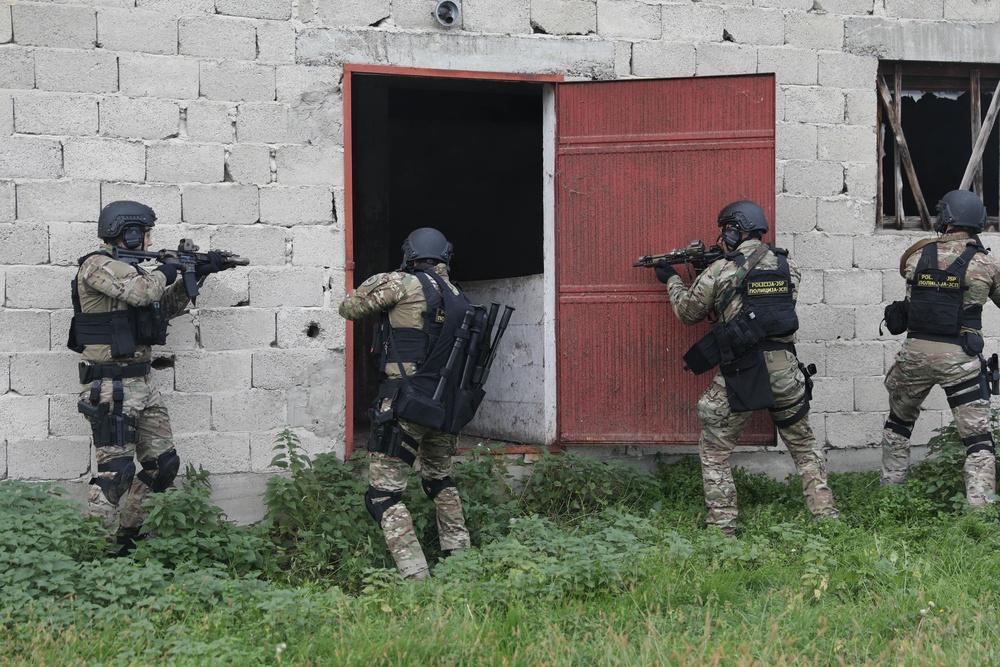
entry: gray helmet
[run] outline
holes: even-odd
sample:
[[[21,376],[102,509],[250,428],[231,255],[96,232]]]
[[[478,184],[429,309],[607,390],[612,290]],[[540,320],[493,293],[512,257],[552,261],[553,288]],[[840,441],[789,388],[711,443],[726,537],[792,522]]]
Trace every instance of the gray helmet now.
[[[435,229],[425,227],[413,231],[402,244],[403,258],[403,265],[407,267],[412,266],[417,260],[431,260],[448,264],[452,258],[453,246],[442,233]]]
[[[954,190],[944,195],[937,205],[938,220],[934,230],[943,234],[950,226],[970,228],[978,233],[984,230],[987,213],[986,209],[979,196],[969,190]]]
[[[763,209],[756,203],[746,200],[741,200],[729,204],[722,209],[718,216],[718,226],[723,227],[736,226],[742,232],[758,231],[762,234],[767,232],[769,228]]]
[[[112,240],[122,235],[126,227],[138,225],[148,229],[154,226],[156,218],[154,211],[149,206],[133,201],[122,200],[110,203],[103,208],[100,214],[98,222],[98,236],[105,240]],[[144,228],[141,233],[146,233]]]

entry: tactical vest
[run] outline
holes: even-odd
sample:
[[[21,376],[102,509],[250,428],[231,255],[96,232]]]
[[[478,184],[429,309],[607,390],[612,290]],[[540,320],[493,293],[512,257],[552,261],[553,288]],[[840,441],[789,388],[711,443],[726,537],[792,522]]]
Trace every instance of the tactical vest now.
[[[777,337],[791,335],[798,329],[798,323],[793,296],[793,286],[791,274],[787,259],[787,250],[779,248],[771,248],[779,265],[774,269],[760,269],[758,264],[746,276],[739,288],[742,294],[743,311],[753,311],[766,337]],[[733,260],[741,266],[747,259],[741,254]]]
[[[129,306],[124,310],[100,313],[83,313],[79,297],[78,288],[79,274],[71,282],[71,295],[74,311],[71,322],[67,347],[75,352],[82,353],[86,345],[110,345],[112,357],[119,358],[131,357],[135,354],[137,345],[162,345],[166,342],[168,322],[162,313],[161,304],[157,302],[141,307]],[[111,256],[104,252],[95,252],[80,258],[77,264],[82,265],[85,260],[95,254]],[[144,273],[140,267],[135,267],[139,273]]]
[[[423,330],[398,327],[389,327],[386,361],[392,363],[413,362],[419,365],[414,373],[408,374],[400,367],[404,377],[385,381],[377,399],[393,397],[396,416],[414,423],[456,434],[473,418],[485,394],[479,387],[461,387],[464,353],[453,359],[452,368],[448,367],[449,359],[459,343],[466,343],[469,337],[472,318],[480,314],[481,310],[470,303],[464,293],[454,294],[446,281],[432,271],[415,270],[413,274],[420,281],[427,304]],[[440,289],[435,289],[432,279]]]
[[[924,247],[912,278],[907,281],[911,287],[908,320],[908,332],[946,336],[958,336],[963,327],[976,330],[981,330],[982,305],[963,308],[964,294],[969,288],[965,281],[965,276],[972,257],[979,252],[988,252],[974,239],[953,263],[944,269],[938,268],[938,243],[932,243]]]

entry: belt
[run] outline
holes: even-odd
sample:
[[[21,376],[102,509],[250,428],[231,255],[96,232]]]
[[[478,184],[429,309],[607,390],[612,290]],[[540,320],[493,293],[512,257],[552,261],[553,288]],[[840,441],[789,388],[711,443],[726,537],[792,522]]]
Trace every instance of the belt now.
[[[763,351],[778,351],[780,350],[787,351],[797,356],[796,349],[794,344],[767,340],[765,339],[760,342],[760,349]]]
[[[97,363],[81,361],[79,365],[80,382],[86,384],[98,379],[109,378],[123,378],[142,377],[148,374],[152,368],[150,362],[141,362],[126,364],[104,363]]]
[[[960,336],[950,335],[936,334],[917,332],[907,332],[907,339],[914,339],[925,340],[960,345],[962,344],[962,340]]]

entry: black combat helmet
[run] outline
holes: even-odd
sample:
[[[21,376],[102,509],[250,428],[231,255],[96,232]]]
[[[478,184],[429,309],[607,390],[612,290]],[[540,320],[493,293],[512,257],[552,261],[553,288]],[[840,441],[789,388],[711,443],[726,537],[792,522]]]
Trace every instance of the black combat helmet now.
[[[437,229],[424,227],[413,231],[404,242],[402,246],[404,267],[412,267],[416,261],[425,260],[448,264],[452,258],[453,246]]]
[[[129,245],[129,247],[139,247],[146,230],[154,226],[156,218],[154,210],[143,204],[132,201],[122,200],[110,203],[102,209],[98,222],[98,236],[102,239],[109,241],[123,235],[127,227],[140,227],[138,237],[139,241],[138,245]]]
[[[942,234],[951,226],[968,228],[977,233],[984,230],[987,213],[986,209],[979,196],[969,190],[954,190],[944,195],[937,205],[938,220],[934,230]]]
[[[751,201],[743,200],[730,203],[721,210],[718,216],[718,225],[722,227],[735,226],[742,232],[758,231],[762,234],[768,232],[768,224],[763,209],[757,204]]]

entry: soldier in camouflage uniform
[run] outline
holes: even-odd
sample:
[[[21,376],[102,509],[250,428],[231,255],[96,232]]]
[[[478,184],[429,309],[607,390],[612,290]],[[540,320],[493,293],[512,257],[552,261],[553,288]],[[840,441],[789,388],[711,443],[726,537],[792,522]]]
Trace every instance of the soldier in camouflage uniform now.
[[[885,380],[890,409],[882,437],[882,484],[900,484],[906,480],[910,437],[924,399],[936,383],[944,388],[960,438],[967,451],[964,473],[968,503],[975,508],[993,502],[996,489],[995,446],[990,424],[990,404],[981,332],[981,310],[988,298],[1000,307],[1000,265],[982,246],[977,235],[984,229],[987,213],[980,198],[970,191],[958,190],[947,193],[937,206],[939,216],[934,230],[942,236],[920,241],[905,252],[900,263],[900,272],[907,282],[907,301],[894,303],[887,310],[887,323],[892,307],[906,316],[892,333],[901,333],[903,325],[909,333]]]
[[[88,504],[90,515],[100,517],[107,529],[116,531],[123,552],[131,549],[147,513],[140,506],[152,491],[163,491],[172,484],[181,463],[175,450],[167,409],[151,375],[151,345],[165,343],[167,321],[183,312],[190,300],[178,278],[179,265],[163,264],[148,273],[136,264],[116,259],[115,249],[147,250],[156,217],[151,207],[132,201],[115,201],[103,208],[98,221],[98,235],[104,242],[100,249],[80,259],[78,273],[71,287],[74,312],[68,347],[82,354],[80,408],[90,422],[94,436],[97,471],[90,481]],[[195,269],[198,279],[227,267],[218,253],[208,253],[212,261]],[[136,475],[135,458],[143,469]]]
[[[662,260],[656,266],[657,279],[666,284],[674,312],[684,324],[693,325],[712,315],[722,324],[736,321],[748,312],[747,296],[755,288],[778,295],[776,301],[752,304],[758,321],[765,321],[762,339],[750,351],[762,350],[766,371],[761,363],[762,393],[767,394],[768,377],[773,401],[765,401],[802,480],[806,503],[814,518],[838,518],[825,470],[825,457],[813,434],[808,418],[807,377],[797,359],[793,343],[797,320],[794,313],[795,295],[800,273],[784,251],[771,249],[759,240],[768,228],[763,210],[754,202],[740,201],[726,206],[719,214],[720,242],[729,252],[700,273],[690,287],[686,287],[674,268]],[[739,387],[729,386],[723,372],[719,372],[697,404],[697,412],[702,423],[699,446],[707,511],[707,525],[719,527],[726,535],[734,535],[737,527],[737,501],[735,484],[728,460],[752,413],[734,409],[729,397]],[[777,323],[768,330],[768,317],[772,308],[778,316],[769,320]],[[757,274],[771,280],[753,282]],[[716,365],[711,363],[695,372],[702,372]]]
[[[470,548],[470,539],[465,524],[460,496],[451,478],[452,456],[456,453],[458,436],[398,418],[385,425],[390,431],[398,426],[400,439],[389,446],[374,435],[369,444],[370,485],[366,495],[366,506],[382,530],[388,547],[400,572],[407,578],[420,579],[429,576],[427,562],[414,530],[412,518],[401,498],[418,450],[420,454],[419,473],[424,491],[435,504],[440,546],[445,553]],[[387,363],[383,356],[382,372],[388,381],[402,379],[404,371],[409,377],[419,369],[419,362],[407,361],[393,363],[391,358],[414,357],[406,353],[407,341],[417,340],[419,348],[426,349],[434,342],[426,343],[425,327],[435,314],[428,312],[428,299],[414,271],[433,272],[455,295],[460,292],[448,279],[448,264],[452,255],[452,246],[439,231],[429,228],[422,228],[412,232],[403,245],[404,263],[400,270],[373,275],[346,296],[339,308],[339,314],[350,321],[381,313],[386,318],[393,338],[378,345],[383,353],[392,356]],[[384,415],[394,408],[394,398],[381,392],[376,400],[375,413]]]

